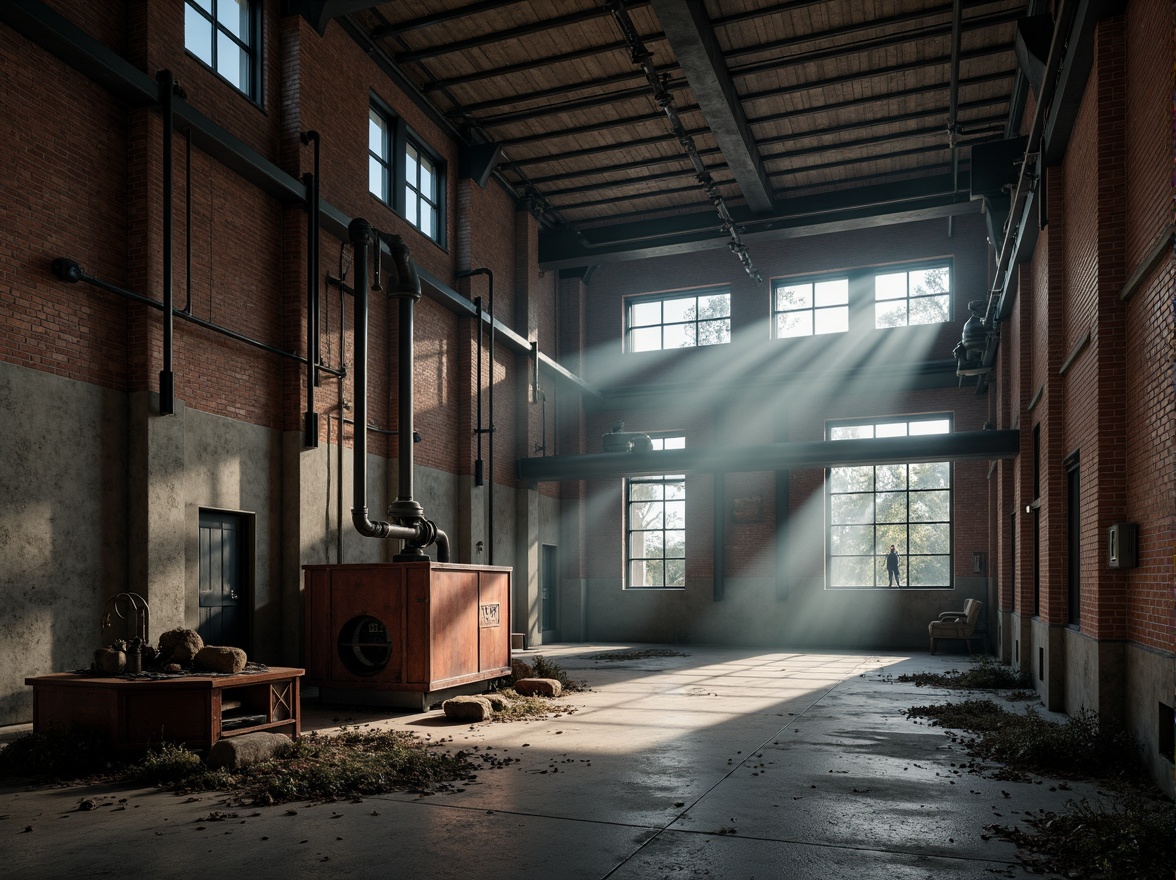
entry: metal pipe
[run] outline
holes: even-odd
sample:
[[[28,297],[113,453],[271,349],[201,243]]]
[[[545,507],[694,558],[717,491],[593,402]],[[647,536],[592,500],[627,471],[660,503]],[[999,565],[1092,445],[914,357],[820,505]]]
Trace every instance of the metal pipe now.
[[[186,220],[185,225],[186,243],[186,299],[183,313],[190,313],[192,300],[192,207],[191,203],[192,195],[191,177],[192,159],[192,150],[191,125],[186,130],[185,171],[185,202]]]
[[[488,443],[487,468],[489,472],[488,504],[489,512],[486,520],[488,555],[487,564],[494,564],[494,474],[494,398],[495,376],[495,338],[496,334],[494,310],[494,275],[491,269],[484,267],[459,271],[457,277],[470,277],[476,275],[485,275],[488,280],[488,300],[487,304],[490,328],[489,339],[488,428],[478,428],[479,436],[483,433],[488,433]],[[482,384],[479,379],[479,391]]]
[[[366,220],[357,217],[349,226],[349,237],[355,253],[355,307],[354,346],[353,410],[357,425],[366,425],[369,259],[369,248],[375,231]],[[356,429],[353,433],[354,464],[353,469],[353,497],[352,518],[355,528],[365,537],[410,539],[417,537],[415,530],[369,519],[366,495],[366,475],[367,431]]]
[[[100,289],[143,304],[161,311],[166,307],[161,302],[125,289],[88,274],[74,261],[67,258],[55,258],[51,264],[51,269],[55,276],[68,283],[84,282]],[[173,308],[173,315],[203,328],[267,352],[305,364],[306,358],[187,313]],[[343,373],[321,364],[319,370],[338,376]]]
[[[476,420],[475,433],[477,440],[477,455],[474,465],[474,486],[480,486],[484,485],[484,463],[482,455],[483,444],[482,403],[482,391],[483,377],[482,373],[483,351],[483,322],[482,299],[479,295],[475,300],[477,331],[476,403]]]
[[[1017,183],[1010,200],[1009,221],[1000,244],[993,242],[996,253],[996,268],[984,318],[984,326],[990,330],[989,342],[981,361],[986,368],[995,364],[998,336],[996,322],[1000,320],[1007,292],[1011,284],[1014,256],[1023,226],[1023,207],[1037,184],[1033,171],[1044,134],[1047,117],[1051,109],[1058,75],[1080,4],[1079,0],[1061,0],[1046,62],[1040,95],[1036,96],[1036,104],[1029,131],[1026,149]]]
[[[371,520],[368,515],[366,491],[367,430],[353,431],[354,466],[352,519],[356,530],[367,537],[400,539],[405,542],[404,548],[392,558],[396,561],[426,559],[421,548],[437,542],[439,562],[448,562],[449,540],[431,521],[424,519],[421,506],[411,499],[412,479],[412,306],[420,296],[420,284],[406,246],[397,235],[390,238],[390,246],[399,277],[389,293],[401,299],[400,318],[401,367],[399,411],[401,436],[410,438],[399,450],[400,495],[389,507],[389,514],[397,519],[396,523]],[[349,238],[355,253],[354,391],[353,411],[355,424],[366,426],[369,263],[369,246],[376,245],[376,259],[380,258],[378,234],[368,221],[358,217],[349,224]]]
[[[306,269],[307,276],[306,327],[307,372],[306,377],[306,405],[304,435],[304,447],[317,449],[319,438],[318,414],[315,408],[315,392],[319,379],[316,365],[319,360],[318,297],[319,195],[319,153],[320,139],[317,131],[311,130],[301,133],[300,138],[304,145],[314,142],[313,173],[302,177],[308,192],[307,219],[307,246]]]
[[[162,357],[163,361],[159,382],[160,414],[167,415],[174,414],[173,337],[174,332],[173,251],[173,178],[174,103],[175,89],[173,74],[166,69],[158,73],[163,123],[163,192],[162,196],[163,230],[163,333]]]

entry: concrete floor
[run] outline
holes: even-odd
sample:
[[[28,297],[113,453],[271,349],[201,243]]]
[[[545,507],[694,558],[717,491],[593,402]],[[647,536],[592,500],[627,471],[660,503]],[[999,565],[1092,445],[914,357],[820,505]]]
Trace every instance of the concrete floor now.
[[[896,683],[890,679],[905,672],[964,668],[968,657],[681,647],[684,657],[594,661],[593,654],[646,646],[562,645],[539,649],[592,689],[561,701],[576,711],[536,722],[449,724],[440,713],[402,714],[304,704],[304,730],[328,730],[342,723],[400,727],[488,757],[516,760],[495,770],[487,764],[461,791],[427,796],[401,792],[352,802],[229,809],[217,793],[191,797],[120,786],[0,788],[0,875],[17,880],[74,876],[283,878],[609,878],[615,880],[662,878],[886,878],[986,878],[1024,875],[1009,843],[982,837],[990,823],[1015,824],[1025,815],[1095,792],[1090,784],[995,781],[961,770],[968,757],[942,730],[904,717],[907,706],[965,699],[969,695]],[[82,798],[96,799],[96,809],[78,811]]]

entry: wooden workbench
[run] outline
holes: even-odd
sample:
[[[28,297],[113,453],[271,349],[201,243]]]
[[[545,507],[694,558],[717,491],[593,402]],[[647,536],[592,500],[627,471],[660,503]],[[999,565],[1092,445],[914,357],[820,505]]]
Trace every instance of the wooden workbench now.
[[[34,687],[34,733],[57,727],[75,727],[103,734],[115,748],[124,751],[142,750],[164,742],[181,743],[192,749],[207,749],[221,738],[259,731],[284,732],[295,738],[300,734],[300,680],[304,669],[271,667],[265,672],[224,675],[190,675],[153,679],[93,676],[75,673],[59,673],[25,678],[25,684]]]

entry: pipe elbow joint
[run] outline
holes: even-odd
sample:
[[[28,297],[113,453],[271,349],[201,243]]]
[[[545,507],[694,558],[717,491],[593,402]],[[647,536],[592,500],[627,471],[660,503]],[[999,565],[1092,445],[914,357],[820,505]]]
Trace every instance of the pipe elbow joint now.
[[[389,296],[410,296],[414,299],[419,299],[421,295],[421,286],[415,263],[412,258],[408,246],[398,234],[381,236],[389,248],[397,273],[397,282],[389,288]]]
[[[50,269],[56,277],[61,280],[68,283],[76,283],[81,280],[82,270],[77,262],[67,258],[60,257],[54,259],[51,263]]]
[[[373,227],[366,219],[360,218],[355,218],[350,223],[348,227],[348,232],[350,243],[354,246],[365,245],[370,241],[372,233]]]
[[[391,536],[391,525],[385,522],[374,522],[369,519],[367,508],[358,508],[351,510],[354,528],[363,536],[383,539]]]

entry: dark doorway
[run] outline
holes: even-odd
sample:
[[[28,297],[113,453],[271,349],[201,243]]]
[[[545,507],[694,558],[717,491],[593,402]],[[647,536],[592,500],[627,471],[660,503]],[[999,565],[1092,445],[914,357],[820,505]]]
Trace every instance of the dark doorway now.
[[[239,647],[249,653],[248,635],[249,583],[246,550],[251,544],[249,530],[250,520],[246,515],[217,511],[201,510],[199,518],[199,614],[197,631],[206,645]]]
[[[541,548],[540,597],[540,607],[542,638],[544,642],[557,640],[558,636],[557,593],[558,573],[556,546],[544,544]]]

